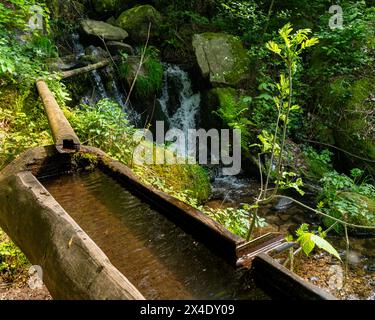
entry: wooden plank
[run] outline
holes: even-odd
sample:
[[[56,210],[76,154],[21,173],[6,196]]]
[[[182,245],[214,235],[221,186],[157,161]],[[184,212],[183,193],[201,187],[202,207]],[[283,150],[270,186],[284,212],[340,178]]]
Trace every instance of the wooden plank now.
[[[285,242],[285,236],[279,233],[269,233],[253,240],[242,245],[237,248],[237,253],[238,259],[236,264],[238,268],[250,268],[253,260],[256,256],[260,254],[269,252],[280,245]]]

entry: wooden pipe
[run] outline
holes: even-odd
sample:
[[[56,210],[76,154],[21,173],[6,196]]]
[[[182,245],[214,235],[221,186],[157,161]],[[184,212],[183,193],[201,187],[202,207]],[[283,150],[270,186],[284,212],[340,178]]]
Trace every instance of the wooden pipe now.
[[[80,147],[80,143],[79,139],[68,121],[59,106],[55,98],[45,82],[42,80],[37,80],[36,84],[38,91],[43,103],[44,109],[48,119],[49,124],[55,144],[56,148],[59,153],[71,153],[79,151]]]

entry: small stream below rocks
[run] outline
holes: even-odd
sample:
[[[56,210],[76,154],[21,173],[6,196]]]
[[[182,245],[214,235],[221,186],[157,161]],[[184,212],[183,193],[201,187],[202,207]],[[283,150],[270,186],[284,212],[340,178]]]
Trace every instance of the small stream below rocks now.
[[[297,266],[295,272],[312,283],[321,286],[332,294],[343,299],[364,299],[375,300],[375,238],[371,237],[362,238],[356,237],[350,237],[349,266],[347,285],[344,287],[344,267],[338,260],[323,252],[312,254],[310,258],[305,257],[303,253],[297,256],[296,261]],[[268,232],[278,232],[295,235],[296,229],[303,223],[318,226],[320,221],[315,214],[288,202],[280,201],[266,206],[261,209],[259,215],[267,220],[268,226],[255,232],[256,237]],[[217,176],[212,184],[212,193],[211,200],[205,205],[215,208],[221,208],[230,207],[239,208],[245,203],[252,203],[259,190],[259,181],[239,176]],[[346,258],[346,243],[345,238],[332,232],[328,236],[327,240],[337,249],[344,262]],[[283,263],[285,257],[278,262]]]

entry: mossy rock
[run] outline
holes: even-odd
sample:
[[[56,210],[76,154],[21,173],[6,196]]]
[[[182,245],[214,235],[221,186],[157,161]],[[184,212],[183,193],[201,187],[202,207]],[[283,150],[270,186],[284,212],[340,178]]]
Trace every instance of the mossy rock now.
[[[352,224],[366,226],[375,226],[375,200],[360,194],[352,192],[342,192],[337,196],[337,200],[332,203],[329,208],[326,212],[333,217],[340,219],[345,219],[342,215],[343,208],[342,210],[341,208],[345,202],[345,208],[353,208],[346,213],[347,217],[346,221]],[[323,221],[327,226],[331,226],[334,222],[333,220],[328,218],[324,218]],[[343,228],[341,225],[334,229],[339,232],[343,232]],[[354,233],[363,232],[363,230],[351,229]],[[369,232],[374,232],[374,229]]]
[[[198,203],[203,203],[207,201],[211,192],[211,187],[208,173],[200,165],[196,164],[145,164],[141,165],[134,165],[132,169],[143,182],[150,184],[157,188],[174,196],[182,193],[186,194],[187,193],[189,197],[198,200]],[[154,151],[154,163],[157,158],[161,158],[164,156],[167,161],[176,162],[177,160],[175,154],[161,146],[156,146],[148,141],[141,142],[147,148],[152,147]]]
[[[136,80],[134,88],[134,93],[137,98],[145,100],[153,101],[155,94],[160,91],[162,85],[163,77],[163,67],[159,59],[148,57],[139,70],[139,66],[141,61],[139,56],[129,56],[126,61],[121,66],[121,77],[125,80],[128,87],[131,87],[135,78]]]
[[[197,34],[193,36],[193,46],[198,64],[201,70],[202,75],[209,78],[212,85],[217,86],[226,85],[233,86],[237,86],[249,77],[249,70],[250,60],[245,49],[242,44],[241,40],[237,37],[224,33],[218,33],[206,32],[208,33]]]
[[[126,30],[129,34],[131,39],[135,42],[140,44],[144,44],[147,40],[149,25],[151,22],[151,28],[150,37],[153,38],[157,36],[159,31],[159,27],[161,23],[162,19],[161,15],[155,8],[150,5],[140,5],[142,6],[137,6],[125,11],[118,17],[116,21],[116,25]]]
[[[363,161],[357,158],[351,157],[350,158],[354,165],[360,165],[366,167],[369,173],[375,176],[375,167],[374,163],[375,159],[375,119],[373,112],[375,105],[375,82],[373,77],[364,77],[353,84],[349,89],[350,97],[341,109],[341,118],[336,129],[336,140],[339,147],[357,156],[371,160],[373,162]]]
[[[102,21],[99,21],[87,19],[88,20],[82,20],[81,22],[81,26],[83,30],[87,35],[100,37],[104,39],[105,40],[115,40],[119,41],[123,40],[128,37],[128,33],[124,30],[121,28],[112,25]]]
[[[204,106],[203,105],[204,110],[201,114],[201,123],[203,127],[207,129],[216,128],[221,128],[225,126],[222,119],[216,113],[219,108],[225,105],[228,101],[236,103],[238,97],[237,92],[235,89],[228,87],[224,87],[222,88],[214,88],[205,93]]]

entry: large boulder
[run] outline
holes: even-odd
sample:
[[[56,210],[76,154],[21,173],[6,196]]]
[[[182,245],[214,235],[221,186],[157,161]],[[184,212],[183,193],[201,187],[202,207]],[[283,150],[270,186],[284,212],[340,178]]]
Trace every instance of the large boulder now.
[[[337,146],[349,152],[354,155],[371,160],[369,161],[363,161],[359,158],[349,156],[348,159],[352,162],[352,166],[358,166],[365,167],[369,173],[375,176],[375,118],[374,114],[375,106],[375,80],[371,77],[363,77],[352,84],[346,91],[345,95],[346,97],[338,107],[340,117],[337,122],[335,137]],[[344,79],[337,79],[331,86],[332,89],[339,87],[339,83],[343,83]],[[337,91],[333,90],[331,96],[341,96],[335,94]]]
[[[237,37],[224,33],[209,33],[197,34],[193,36],[193,46],[197,60],[203,76],[205,77],[209,77],[211,83],[215,86],[225,85],[236,86],[248,77],[250,60],[241,42]]]
[[[151,22],[151,27],[150,38],[156,37],[162,20],[162,16],[155,8],[150,5],[140,5],[142,6],[137,6],[125,11],[120,15],[116,21],[116,25],[127,30],[132,40],[137,43],[145,43],[147,40],[149,25]]]
[[[340,219],[344,219],[343,215],[347,215],[347,222],[358,225],[369,226],[375,226],[375,199],[370,198],[360,194],[353,192],[346,191],[338,194],[337,199],[329,203],[328,208],[329,208],[328,213],[333,217]],[[328,218],[324,218],[323,222],[328,226],[332,225],[333,220]],[[343,231],[342,225],[335,228],[338,231]],[[357,232],[365,232],[365,230],[351,230]],[[349,210],[345,212],[345,208],[351,208]],[[374,230],[367,230],[372,234]]]
[[[81,22],[81,26],[84,32],[89,35],[92,36],[97,36],[102,38],[106,40],[111,40],[120,41],[128,37],[128,33],[124,30],[121,28],[114,26],[111,25],[102,21],[90,20],[84,20],[82,21]]]

